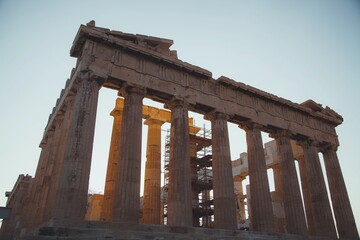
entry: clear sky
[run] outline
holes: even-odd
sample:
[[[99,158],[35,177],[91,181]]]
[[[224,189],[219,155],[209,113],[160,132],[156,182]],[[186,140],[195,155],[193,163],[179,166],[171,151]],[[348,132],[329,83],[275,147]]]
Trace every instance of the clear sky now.
[[[335,110],[344,117],[344,123],[337,128],[340,142],[338,154],[358,228],[360,224],[360,203],[359,178],[360,160],[358,137],[360,133],[360,93],[360,2],[355,0],[255,1],[230,0],[216,1],[207,0],[193,1],[188,0],[174,1],[42,1],[0,0],[0,198],[0,207],[5,205],[4,191],[10,191],[20,173],[34,175],[40,152],[39,145],[48,117],[76,61],[69,56],[69,49],[80,25],[95,19],[98,26],[131,33],[136,33],[174,39],[172,49],[177,50],[180,59],[211,71],[214,77],[225,76],[298,103],[311,99]],[[116,92],[102,88],[100,95],[90,185],[92,191],[100,193],[103,189],[112,123],[109,113],[115,104]],[[246,149],[245,140],[242,130],[230,124],[231,152],[233,159]]]

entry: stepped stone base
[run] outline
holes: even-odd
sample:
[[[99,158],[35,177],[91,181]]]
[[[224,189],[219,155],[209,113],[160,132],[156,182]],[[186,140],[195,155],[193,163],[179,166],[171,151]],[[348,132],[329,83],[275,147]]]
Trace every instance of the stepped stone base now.
[[[151,225],[128,223],[113,223],[107,222],[81,221],[83,222],[48,223],[32,232],[25,235],[20,239],[23,240],[94,240],[123,240],[127,239],[162,240],[219,240],[258,239],[270,240],[283,239],[292,239],[296,240],[309,239],[328,239],[330,238],[310,237],[286,234],[268,234],[249,231],[233,230],[214,229],[186,227],[173,227],[161,225]]]

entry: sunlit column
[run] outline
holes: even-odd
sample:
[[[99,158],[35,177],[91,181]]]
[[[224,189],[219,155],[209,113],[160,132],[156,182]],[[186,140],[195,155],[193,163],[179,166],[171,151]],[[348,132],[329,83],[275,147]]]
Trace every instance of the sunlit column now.
[[[246,219],[245,210],[245,197],[244,195],[242,183],[245,178],[246,177],[238,175],[234,177],[234,184],[235,192],[237,199],[239,207],[237,218],[237,222],[242,224],[245,223]]]
[[[336,232],[329,201],[325,184],[325,182],[321,167],[317,148],[311,141],[305,141],[301,143],[304,154],[304,159],[306,174],[307,182],[307,186],[309,191],[311,204],[311,208],[315,229],[315,236],[325,236],[332,237],[336,238]]]
[[[280,186],[281,190],[280,190],[284,204],[285,217],[286,221],[286,229],[288,233],[298,234],[303,235],[307,234],[306,222],[302,202],[300,188],[298,180],[295,166],[294,157],[291,146],[290,141],[289,133],[280,131],[272,135],[275,137],[278,151],[279,155],[280,165],[280,172],[281,180],[282,184]]]
[[[170,145],[169,181],[168,200],[168,215],[167,217],[168,225],[173,226],[185,226],[189,227],[192,226],[192,217],[191,194],[191,172],[190,165],[189,134],[188,113],[187,104],[181,100],[175,99],[167,103],[167,107],[171,110],[171,122]]]
[[[123,88],[121,92],[125,98],[121,130],[120,151],[118,162],[115,186],[115,195],[113,211],[113,221],[133,222],[137,223],[139,222],[140,200],[140,189],[141,167],[141,153],[142,131],[142,102],[145,95],[145,89],[127,86]]]
[[[334,146],[329,145],[322,149],[325,165],[328,182],[336,223],[339,236],[340,239],[359,239],[359,235],[357,229],[354,217],[342,173],[336,152],[337,148]]]
[[[248,158],[248,163],[250,186],[250,195],[251,217],[252,227],[254,231],[267,232],[275,232],[275,227],[269,183],[268,179],[265,159],[261,134],[260,127],[255,124],[248,124],[241,127],[246,131],[246,135]]]
[[[54,214],[56,219],[72,219],[80,220],[84,219],[86,211],[90,171],[95,126],[98,98],[98,94],[102,83],[102,79],[97,79],[84,77],[84,78],[78,78],[76,84],[76,93],[70,125],[66,143],[64,158],[62,165],[62,170],[60,175],[59,184],[56,200],[56,204],[54,204]]]
[[[230,149],[227,122],[227,117],[224,113],[214,112],[206,115],[207,119],[211,120],[212,138],[212,147],[213,161],[212,165],[213,173],[214,215],[214,224],[215,228],[232,229],[237,229],[236,211],[234,187],[232,172]]]
[[[119,157],[120,145],[121,132],[122,114],[123,109],[118,107],[121,100],[118,98],[116,101],[116,105],[112,112],[109,114],[114,117],[110,146],[106,176],[104,192],[103,203],[101,208],[100,219],[106,221],[112,221],[112,212],[114,203],[115,187],[115,180],[116,180]]]
[[[280,163],[276,163],[272,165],[272,167],[274,178],[274,182],[275,192],[276,192],[278,196],[279,194],[278,198],[279,198],[281,202],[284,202],[283,197],[283,183],[281,171],[280,167]]]
[[[148,125],[148,133],[147,146],[145,172],[144,188],[143,209],[143,223],[148,224],[160,224],[160,211],[161,203],[160,199],[161,193],[161,126],[165,122],[149,118],[145,122],[146,125]]]

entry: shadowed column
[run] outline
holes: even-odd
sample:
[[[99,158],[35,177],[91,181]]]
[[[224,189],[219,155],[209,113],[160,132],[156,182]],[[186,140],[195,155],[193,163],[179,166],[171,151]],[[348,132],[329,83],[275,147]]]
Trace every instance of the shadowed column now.
[[[54,214],[56,219],[69,219],[80,220],[84,219],[86,211],[91,161],[94,135],[95,124],[99,90],[102,84],[91,78],[79,79],[77,83],[77,91],[74,102],[73,111],[70,124],[69,132],[66,143],[65,152],[59,184],[56,202],[54,209]]]
[[[45,213],[45,220],[50,220],[53,216],[54,206],[56,202],[56,198],[58,190],[61,172],[65,151],[67,137],[69,133],[69,129],[71,121],[71,118],[73,110],[74,99],[74,95],[70,95],[66,97],[64,111],[64,117],[63,122],[61,126],[61,138],[60,143],[57,149],[55,164],[52,173],[52,177],[50,185],[49,195],[47,199]]]
[[[114,117],[112,132],[110,147],[108,161],[106,177],[105,183],[103,203],[101,208],[100,219],[102,220],[109,221],[113,220],[112,215],[114,199],[115,183],[117,172],[118,162],[120,147],[121,130],[122,116],[122,108],[121,110],[117,107],[120,100],[118,98],[116,101],[116,106],[114,110],[109,114]]]
[[[332,201],[333,209],[336,221],[338,233],[340,239],[359,239],[359,235],[357,229],[354,217],[349,199],[340,166],[336,152],[336,146],[328,146],[322,150],[324,159],[328,183]]]
[[[171,122],[170,145],[169,181],[168,200],[168,215],[167,217],[168,225],[173,226],[181,226],[192,227],[191,184],[190,154],[189,145],[189,136],[188,113],[187,105],[183,101],[175,99],[165,105],[171,110]]]
[[[276,232],[281,233],[286,233],[286,224],[284,207],[283,188],[283,183],[282,176],[280,168],[280,162],[279,164],[277,159],[276,162],[271,167],[273,171],[273,176],[275,191],[271,193],[272,200],[274,205],[273,208],[275,220],[275,226]]]
[[[283,196],[286,224],[286,228],[288,233],[306,235],[307,233],[306,222],[302,202],[299,184],[298,180],[295,166],[294,157],[291,146],[290,142],[290,138],[286,132],[280,132],[273,134],[276,140],[277,147],[279,154],[281,176],[282,182],[281,186],[282,190],[281,192]]]
[[[305,211],[306,215],[307,225],[309,235],[314,235],[316,234],[315,225],[313,217],[312,210],[311,199],[308,184],[305,163],[303,155],[302,157],[298,157],[299,170],[303,196]]]
[[[189,123],[190,145],[189,144],[190,154],[190,158],[191,172],[192,194],[192,204],[193,212],[192,216],[193,222],[193,227],[199,227],[200,225],[199,218],[196,210],[199,206],[199,194],[200,192],[197,186],[199,180],[198,171],[198,165],[196,160],[197,156],[198,148],[196,137],[196,135],[199,131],[201,129],[193,126],[193,122],[192,119]]]
[[[230,150],[226,115],[218,112],[206,114],[207,119],[211,120],[212,136],[212,143],[213,163],[212,162],[213,175],[214,208],[214,224],[215,228],[232,229],[237,229],[236,208],[235,201],[234,184],[233,180]]]
[[[336,238],[336,232],[329,201],[327,193],[324,179],[319,159],[318,152],[317,148],[311,143],[307,141],[301,143],[304,153],[304,159],[306,172],[307,184],[309,191],[311,202],[311,208],[315,229],[315,236],[326,236]]]
[[[275,232],[275,227],[273,211],[268,178],[262,140],[261,135],[261,131],[254,124],[250,124],[246,126],[240,126],[246,131],[246,135],[248,158],[248,163],[250,186],[250,192],[251,196],[250,200],[251,212],[251,216],[252,230],[256,231],[265,232]]]
[[[137,88],[128,86],[121,89],[121,93],[124,98],[125,96],[121,131],[122,131],[120,143],[120,155],[118,159],[118,163],[115,186],[115,195],[113,211],[113,221],[133,222],[138,223],[139,221],[140,199],[140,188],[141,166],[141,153],[142,131],[142,101],[145,94],[145,90],[141,88]]]
[[[25,225],[30,228],[35,227],[38,222],[35,217],[40,203],[41,196],[41,192],[43,181],[45,176],[46,166],[48,162],[49,154],[51,149],[54,132],[55,131],[51,129],[44,138],[40,145],[41,149],[42,148],[37,168],[34,179],[32,184],[30,196],[29,201],[27,208],[29,213],[26,217],[26,221]]]
[[[148,130],[147,151],[146,155],[147,159],[145,169],[144,191],[143,208],[143,223],[148,224],[160,224],[160,210],[161,204],[160,200],[161,184],[161,125],[165,122],[149,118],[145,122],[148,126]]]
[[[36,211],[36,214],[33,220],[36,226],[44,222],[45,218],[45,211],[47,208],[46,202],[48,201],[51,184],[51,181],[55,180],[53,172],[56,165],[57,157],[58,150],[61,143],[61,136],[63,131],[62,127],[64,115],[61,115],[56,116],[54,124],[55,126],[53,138],[50,151],[48,157],[48,159],[43,180],[43,183],[41,189],[41,195],[39,201],[39,205]]]

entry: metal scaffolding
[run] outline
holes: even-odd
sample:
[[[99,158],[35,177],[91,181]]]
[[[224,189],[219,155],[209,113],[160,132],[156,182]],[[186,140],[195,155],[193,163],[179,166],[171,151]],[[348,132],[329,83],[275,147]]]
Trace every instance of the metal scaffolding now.
[[[199,227],[204,227],[209,228],[213,226],[213,196],[212,191],[213,187],[212,182],[212,159],[211,136],[211,130],[207,129],[204,124],[202,128],[194,127],[194,131],[190,131],[190,147],[192,153],[193,153],[190,159],[192,168],[192,180],[191,178],[192,191],[193,225]],[[163,163],[163,186],[161,191],[163,211],[163,224],[167,224],[167,199],[168,181],[170,154],[170,131],[167,129],[165,137],[165,147]]]

